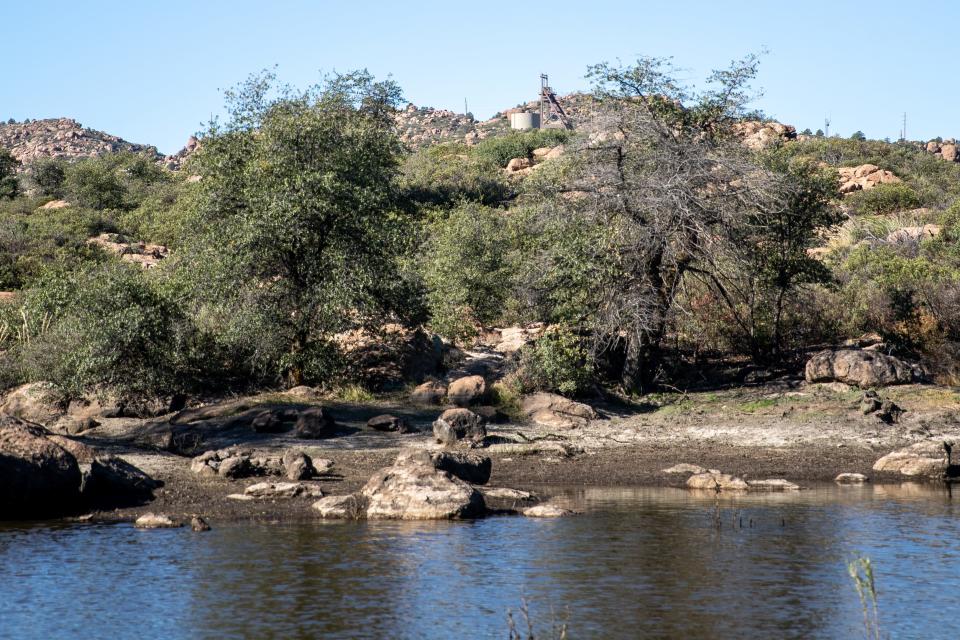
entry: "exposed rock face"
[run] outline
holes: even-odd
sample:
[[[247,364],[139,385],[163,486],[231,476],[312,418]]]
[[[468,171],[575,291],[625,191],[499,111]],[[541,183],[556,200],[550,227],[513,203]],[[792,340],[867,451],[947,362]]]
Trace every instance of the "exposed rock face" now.
[[[485,419],[470,410],[463,408],[445,410],[433,424],[433,432],[436,442],[448,446],[460,443],[473,444],[479,444],[486,436]]]
[[[403,519],[416,520],[467,518],[481,516],[485,511],[485,504],[482,495],[467,483],[443,471],[438,470],[431,464],[421,459],[413,457],[398,461],[392,466],[376,473],[362,489],[361,495],[367,499],[367,518]]]
[[[584,427],[591,421],[600,417],[593,408],[588,405],[573,401],[560,395],[542,392],[523,397],[521,403],[521,412],[530,420],[540,425],[553,428],[566,429]]]
[[[797,135],[795,128],[789,125],[785,125],[778,122],[745,121],[734,125],[734,130],[742,139],[743,144],[752,150],[759,151],[782,142],[796,139]]]
[[[840,176],[841,185],[839,190],[840,194],[847,194],[862,190],[870,190],[881,184],[892,184],[901,182],[900,178],[889,171],[881,169],[875,165],[865,164],[855,167],[841,167],[837,169]]]
[[[75,120],[66,118],[35,120],[28,123],[0,124],[0,146],[8,149],[24,166],[28,166],[38,159],[45,158],[60,158],[71,160],[125,151],[144,154],[152,159],[160,159],[160,155],[153,146],[130,143],[118,137],[103,132],[85,128]]]
[[[464,407],[479,402],[486,395],[486,384],[484,378],[479,375],[473,375],[460,378],[453,381],[449,384],[447,391],[447,397],[450,402],[458,406]]]
[[[18,418],[45,426],[51,426],[66,414],[68,403],[67,395],[54,384],[49,382],[34,382],[22,385],[10,391],[0,405],[0,413],[5,413]]]
[[[104,233],[87,240],[88,244],[99,247],[117,256],[123,261],[136,264],[146,269],[153,268],[169,255],[169,250],[163,245],[150,244],[140,241],[132,241],[121,234],[113,233]]]
[[[200,142],[196,137],[191,135],[182,149],[176,153],[163,158],[162,163],[167,169],[174,171],[179,171],[183,166],[186,161],[200,146]]]
[[[412,403],[424,405],[437,404],[442,403],[447,394],[447,387],[443,383],[436,381],[428,381],[419,385],[411,392],[410,399]]]
[[[65,513],[75,508],[80,495],[81,473],[76,459],[66,450],[47,438],[48,432],[41,427],[11,416],[0,416],[0,519],[53,515]]]
[[[742,491],[749,490],[750,486],[741,478],[736,477],[729,474],[713,472],[692,475],[686,482],[687,487],[693,489],[700,489],[718,491]]]
[[[907,384],[914,380],[914,370],[910,365],[894,357],[875,351],[856,349],[823,350],[810,358],[805,367],[805,377],[808,382],[828,382],[837,381],[863,388],[877,387],[898,384]]]
[[[913,477],[942,478],[952,472],[948,451],[952,450],[952,444],[931,440],[918,443],[883,456],[873,466],[873,471],[898,473],[905,476]]]
[[[298,438],[307,439],[316,439],[325,438],[335,434],[337,426],[333,418],[321,407],[311,407],[301,412],[295,424],[295,433]]]
[[[496,328],[485,331],[482,336],[482,342],[500,353],[507,355],[515,353],[525,346],[534,342],[544,332],[545,326],[540,322],[525,326],[515,326],[503,328]]]

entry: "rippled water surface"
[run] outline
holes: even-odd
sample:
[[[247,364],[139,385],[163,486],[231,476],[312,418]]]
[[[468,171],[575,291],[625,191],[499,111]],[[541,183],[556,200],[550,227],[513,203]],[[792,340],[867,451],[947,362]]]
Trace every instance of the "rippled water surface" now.
[[[4,526],[0,531],[0,636],[19,638],[102,637],[122,638],[319,637],[424,638],[507,637],[507,611],[527,601],[539,638],[550,638],[551,625],[566,620],[571,638],[862,638],[862,610],[845,564],[853,555],[868,555],[876,566],[882,632],[894,638],[960,638],[960,499],[944,491],[904,485],[897,487],[824,487],[790,495],[754,495],[722,499],[669,489],[576,489],[561,495],[585,514],[551,521],[506,516],[460,523],[318,523],[314,525],[222,525],[205,534],[181,530],[139,531],[129,526]]]

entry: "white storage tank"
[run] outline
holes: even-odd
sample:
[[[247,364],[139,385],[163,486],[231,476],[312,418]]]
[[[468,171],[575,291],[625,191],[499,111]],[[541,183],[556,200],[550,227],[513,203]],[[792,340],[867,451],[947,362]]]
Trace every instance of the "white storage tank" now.
[[[509,114],[511,129],[520,130],[526,130],[538,128],[540,127],[540,119],[539,114],[530,112],[517,112]]]

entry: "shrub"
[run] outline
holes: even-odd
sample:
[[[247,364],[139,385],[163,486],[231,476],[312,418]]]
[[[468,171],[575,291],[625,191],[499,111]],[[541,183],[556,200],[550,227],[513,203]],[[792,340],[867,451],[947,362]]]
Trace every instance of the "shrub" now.
[[[570,137],[569,131],[558,129],[540,129],[523,132],[513,131],[503,136],[487,138],[475,146],[475,154],[480,158],[489,161],[499,167],[505,167],[512,158],[526,158],[531,156],[534,149],[555,146],[567,142]]]
[[[160,294],[140,268],[116,262],[85,267],[73,272],[51,271],[25,292],[21,312],[24,319],[22,331],[31,337],[20,342],[15,349],[18,367],[26,380],[52,380],[73,395],[99,387],[113,388],[125,397],[148,397],[182,388],[188,382],[175,364],[185,351],[181,331],[183,320],[171,300]]]
[[[516,374],[523,392],[542,391],[556,392],[566,395],[576,395],[589,389],[593,378],[594,360],[582,337],[562,325],[549,328],[532,346],[524,347]]]
[[[403,166],[401,187],[412,201],[418,204],[449,207],[465,200],[475,201],[487,205],[496,205],[512,196],[512,190],[500,168],[492,162],[472,154],[465,145],[446,144],[432,146],[418,151],[407,158]]]
[[[859,214],[867,214],[882,215],[904,210],[912,209],[920,206],[921,201],[918,195],[910,186],[900,183],[880,184],[871,189],[854,193],[849,197],[849,201]]]

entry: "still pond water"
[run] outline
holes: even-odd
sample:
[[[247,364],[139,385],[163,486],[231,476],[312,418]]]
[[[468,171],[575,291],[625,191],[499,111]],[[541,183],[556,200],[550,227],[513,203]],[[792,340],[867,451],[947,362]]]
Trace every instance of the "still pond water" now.
[[[862,612],[845,563],[856,555],[870,556],[876,569],[882,636],[894,638],[960,638],[960,500],[943,489],[903,486],[820,487],[792,495],[755,495],[721,499],[670,489],[577,489],[563,492],[562,498],[585,512],[582,516],[553,520],[498,517],[459,523],[350,522],[288,525],[226,524],[204,534],[181,530],[139,531],[127,525],[98,526],[6,525],[0,531],[0,637],[21,638],[507,638],[507,611],[526,601],[539,638],[549,638],[552,623],[566,620],[571,638],[863,638]]]

